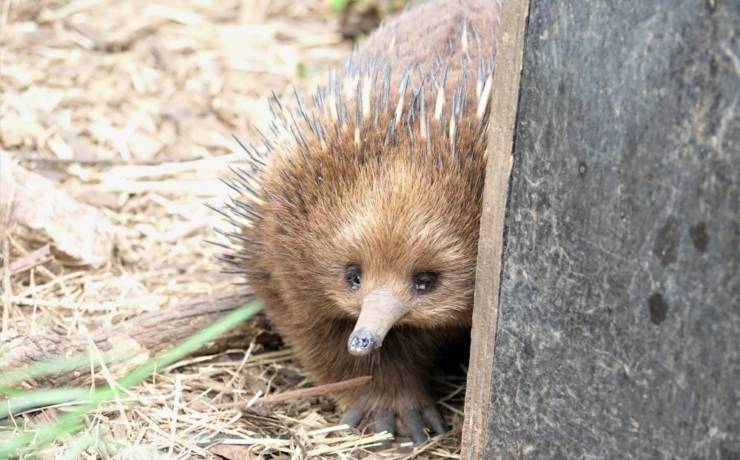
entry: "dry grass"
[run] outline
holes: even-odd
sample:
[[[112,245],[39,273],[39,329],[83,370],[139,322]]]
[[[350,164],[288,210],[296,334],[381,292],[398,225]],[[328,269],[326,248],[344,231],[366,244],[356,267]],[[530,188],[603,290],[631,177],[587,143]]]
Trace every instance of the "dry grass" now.
[[[0,147],[30,170],[44,175],[74,197],[101,210],[115,224],[115,251],[107,265],[95,269],[65,265],[43,251],[28,268],[19,262],[44,244],[26,236],[4,209],[0,214],[0,285],[2,289],[2,337],[18,334],[37,334],[52,330],[70,335],[81,334],[198,295],[210,294],[213,286],[231,280],[214,260],[215,249],[202,240],[214,237],[211,228],[219,219],[201,203],[220,201],[227,191],[218,180],[230,163],[241,158],[231,134],[247,139],[268,115],[266,98],[270,93],[285,94],[293,83],[300,89],[310,89],[351,47],[340,35],[337,17],[321,2],[222,0],[3,0],[0,17]],[[359,458],[383,437],[336,429],[338,414],[329,399],[317,397],[243,410],[228,407],[232,401],[250,401],[263,394],[311,386],[286,351],[255,343],[250,348],[193,358],[163,370],[90,416],[85,432],[96,440],[79,455],[83,458]],[[446,407],[455,429],[448,435],[431,441],[416,452],[373,454],[378,458],[457,458],[463,381],[452,381]],[[52,419],[66,408],[57,407],[27,412],[0,422],[0,442],[17,428]],[[48,459],[79,442],[80,436],[59,441],[41,456]]]

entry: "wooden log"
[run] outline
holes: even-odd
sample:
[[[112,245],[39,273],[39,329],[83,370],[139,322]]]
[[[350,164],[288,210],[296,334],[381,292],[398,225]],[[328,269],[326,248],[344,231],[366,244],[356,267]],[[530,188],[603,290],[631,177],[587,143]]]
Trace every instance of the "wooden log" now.
[[[121,376],[133,367],[195,333],[229,312],[243,305],[252,299],[251,290],[242,288],[231,288],[231,292],[217,297],[208,296],[194,299],[156,311],[145,313],[111,327],[95,330],[88,336],[66,336],[53,333],[16,336],[0,344],[0,375],[9,371],[15,371],[33,363],[62,358],[90,354],[92,344],[100,352],[111,352],[119,360],[109,368],[114,377]],[[197,353],[206,354],[216,353],[226,349],[247,347],[260,328],[253,322],[246,322],[203,348]],[[23,380],[23,387],[32,388],[49,386],[84,385],[90,382],[91,373],[89,368]]]

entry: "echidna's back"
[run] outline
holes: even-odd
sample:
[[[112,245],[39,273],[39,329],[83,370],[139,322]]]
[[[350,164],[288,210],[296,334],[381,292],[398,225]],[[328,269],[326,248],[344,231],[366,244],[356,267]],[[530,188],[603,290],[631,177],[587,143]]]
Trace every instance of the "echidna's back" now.
[[[431,0],[382,25],[359,47],[353,58],[353,62],[365,65],[368,61],[379,59],[390,64],[393,69],[393,81],[397,81],[406,69],[415,68],[424,73],[429,72],[431,65],[439,65],[447,68],[447,78],[455,81],[459,78],[463,65],[475,67],[480,60],[491,60],[495,52],[495,39],[499,27],[500,9],[499,0],[455,0],[451,1],[439,0]],[[418,78],[412,75],[412,84]]]

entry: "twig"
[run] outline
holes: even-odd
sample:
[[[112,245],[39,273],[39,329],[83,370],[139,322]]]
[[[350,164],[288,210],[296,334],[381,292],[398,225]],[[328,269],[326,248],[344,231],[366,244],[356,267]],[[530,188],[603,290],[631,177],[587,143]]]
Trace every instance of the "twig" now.
[[[9,267],[10,276],[13,276],[31,269],[47,261],[51,256],[49,243],[39,248],[11,263]]]
[[[346,390],[367,384],[371,380],[372,376],[363,376],[355,378],[333,383],[321,385],[309,388],[290,391],[263,397],[257,400],[255,404],[271,404],[296,399],[320,396]]]
[[[61,158],[53,156],[20,151],[13,153],[15,157],[22,160],[64,165],[75,164],[97,166],[134,166],[138,165],[151,166],[157,166],[174,162],[172,158],[162,159],[139,159],[133,158],[128,160],[120,158]],[[198,161],[205,159],[200,157],[191,156],[189,157],[183,157],[181,161],[186,162]]]
[[[290,391],[266,396],[258,399],[254,404],[270,404],[311,397],[321,396],[346,390],[367,384],[373,378],[370,376],[364,376],[337,382],[331,383],[308,388]],[[246,402],[241,401],[239,402],[226,403],[213,406],[219,409],[241,408],[246,406]]]
[[[11,236],[9,238],[11,248],[22,253],[24,258],[29,255],[29,254],[24,247]],[[58,278],[58,276],[42,265],[37,265],[39,272],[45,276],[50,280],[54,280]],[[64,280],[62,277],[59,281],[60,288],[63,292],[65,296],[70,296],[69,288],[64,284]]]
[[[3,262],[4,262],[2,283],[3,287],[2,292],[3,307],[2,312],[2,323],[0,331],[0,341],[4,341],[8,332],[10,317],[10,311],[11,305],[10,301],[11,291],[11,286],[10,279],[11,273],[9,261],[10,256],[9,239],[8,233],[6,232],[3,239]]]

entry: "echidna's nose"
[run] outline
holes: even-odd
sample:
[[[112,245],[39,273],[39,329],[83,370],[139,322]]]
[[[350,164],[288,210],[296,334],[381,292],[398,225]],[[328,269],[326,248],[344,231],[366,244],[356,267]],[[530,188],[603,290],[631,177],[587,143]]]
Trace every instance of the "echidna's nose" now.
[[[352,355],[359,356],[367,355],[375,349],[375,345],[377,341],[375,335],[370,331],[366,329],[360,329],[354,331],[350,336],[348,343],[348,350]]]
[[[349,353],[356,356],[364,356],[381,347],[386,334],[396,322],[407,313],[408,309],[390,289],[382,288],[372,292],[364,298],[360,314],[354,329],[348,340],[347,345]]]

